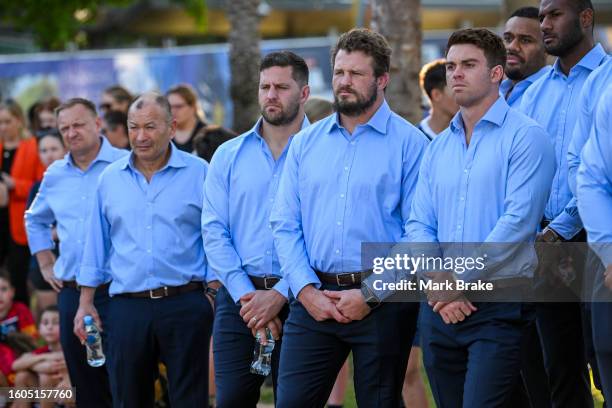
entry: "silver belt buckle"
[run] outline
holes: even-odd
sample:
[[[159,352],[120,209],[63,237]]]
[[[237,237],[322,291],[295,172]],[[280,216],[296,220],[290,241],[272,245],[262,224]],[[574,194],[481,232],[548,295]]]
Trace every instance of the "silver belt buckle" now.
[[[151,299],[158,299],[169,296],[168,295],[168,287],[166,286],[163,287],[164,291],[164,295],[159,296],[155,296],[153,291],[157,289],[153,289],[149,290],[149,294]]]
[[[270,280],[277,279],[274,277],[264,277],[264,289],[269,290],[273,288],[274,284],[271,284],[271,286],[268,286],[269,279]]]
[[[356,284],[355,273],[345,273],[341,274],[338,274],[336,275],[336,279],[337,285],[342,287],[345,286],[351,286]],[[352,283],[341,283],[340,281],[340,277],[343,276],[345,276],[350,274]]]

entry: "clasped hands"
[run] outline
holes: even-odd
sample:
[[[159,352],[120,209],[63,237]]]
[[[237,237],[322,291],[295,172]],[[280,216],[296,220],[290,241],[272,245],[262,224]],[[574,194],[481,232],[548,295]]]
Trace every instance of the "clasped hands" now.
[[[474,312],[478,310],[465,296],[462,292],[457,290],[452,285],[453,289],[433,290],[427,291],[428,304],[432,307],[434,312],[439,313],[443,320],[447,324],[455,324],[463,321]],[[450,282],[455,282],[452,273],[446,272],[431,272],[424,275],[432,279],[434,283],[439,284],[440,287],[444,287],[443,283]]]
[[[370,312],[370,308],[367,304],[360,289],[351,289],[339,291],[318,290],[311,284],[304,287],[298,295],[298,299],[306,309],[311,316],[317,321],[334,320],[340,323],[349,323],[353,321],[361,320],[367,316]]]

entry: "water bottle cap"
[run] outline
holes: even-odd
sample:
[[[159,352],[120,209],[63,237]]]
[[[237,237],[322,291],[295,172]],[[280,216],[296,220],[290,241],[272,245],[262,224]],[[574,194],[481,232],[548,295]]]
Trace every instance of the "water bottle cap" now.
[[[84,323],[85,325],[89,325],[93,324],[93,319],[91,315],[86,315],[84,318]]]
[[[91,345],[95,344],[96,340],[96,337],[93,335],[88,335],[86,338],[86,343],[90,345]]]

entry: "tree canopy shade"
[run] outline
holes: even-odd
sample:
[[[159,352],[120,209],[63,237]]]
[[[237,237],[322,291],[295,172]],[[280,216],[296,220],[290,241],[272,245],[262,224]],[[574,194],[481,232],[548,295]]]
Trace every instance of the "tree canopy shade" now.
[[[38,45],[45,50],[63,50],[68,42],[74,42],[78,43],[84,40],[82,31],[93,23],[101,10],[107,7],[125,7],[133,5],[134,1],[126,0],[21,0],[17,1],[3,1],[0,10],[0,22],[14,26],[18,30],[31,31]],[[206,0],[168,0],[168,3],[184,7],[195,19],[197,24],[204,28],[206,21]],[[146,5],[149,1],[143,0],[140,4]]]

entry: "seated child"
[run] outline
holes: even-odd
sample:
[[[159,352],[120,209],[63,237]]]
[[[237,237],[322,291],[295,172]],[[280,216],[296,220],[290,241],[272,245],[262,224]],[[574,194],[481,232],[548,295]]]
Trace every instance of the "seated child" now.
[[[17,349],[11,340],[16,338],[15,334],[20,334],[25,339],[38,338],[38,335],[32,314],[25,304],[18,302],[13,302],[15,291],[10,281],[9,275],[7,270],[3,268],[0,271],[0,384],[4,384],[13,385],[14,375],[12,368],[13,363],[23,350]],[[19,343],[28,343],[20,340]]]
[[[57,306],[52,305],[46,307],[41,314],[39,324],[39,332],[46,345],[24,354],[15,360],[12,367],[15,373],[15,387],[40,387],[45,389],[66,388],[70,387],[69,378],[59,338],[59,312]],[[54,406],[54,402],[41,401],[40,406],[41,408]],[[19,404],[13,404],[13,408],[26,407],[30,407],[29,403],[20,402]]]

